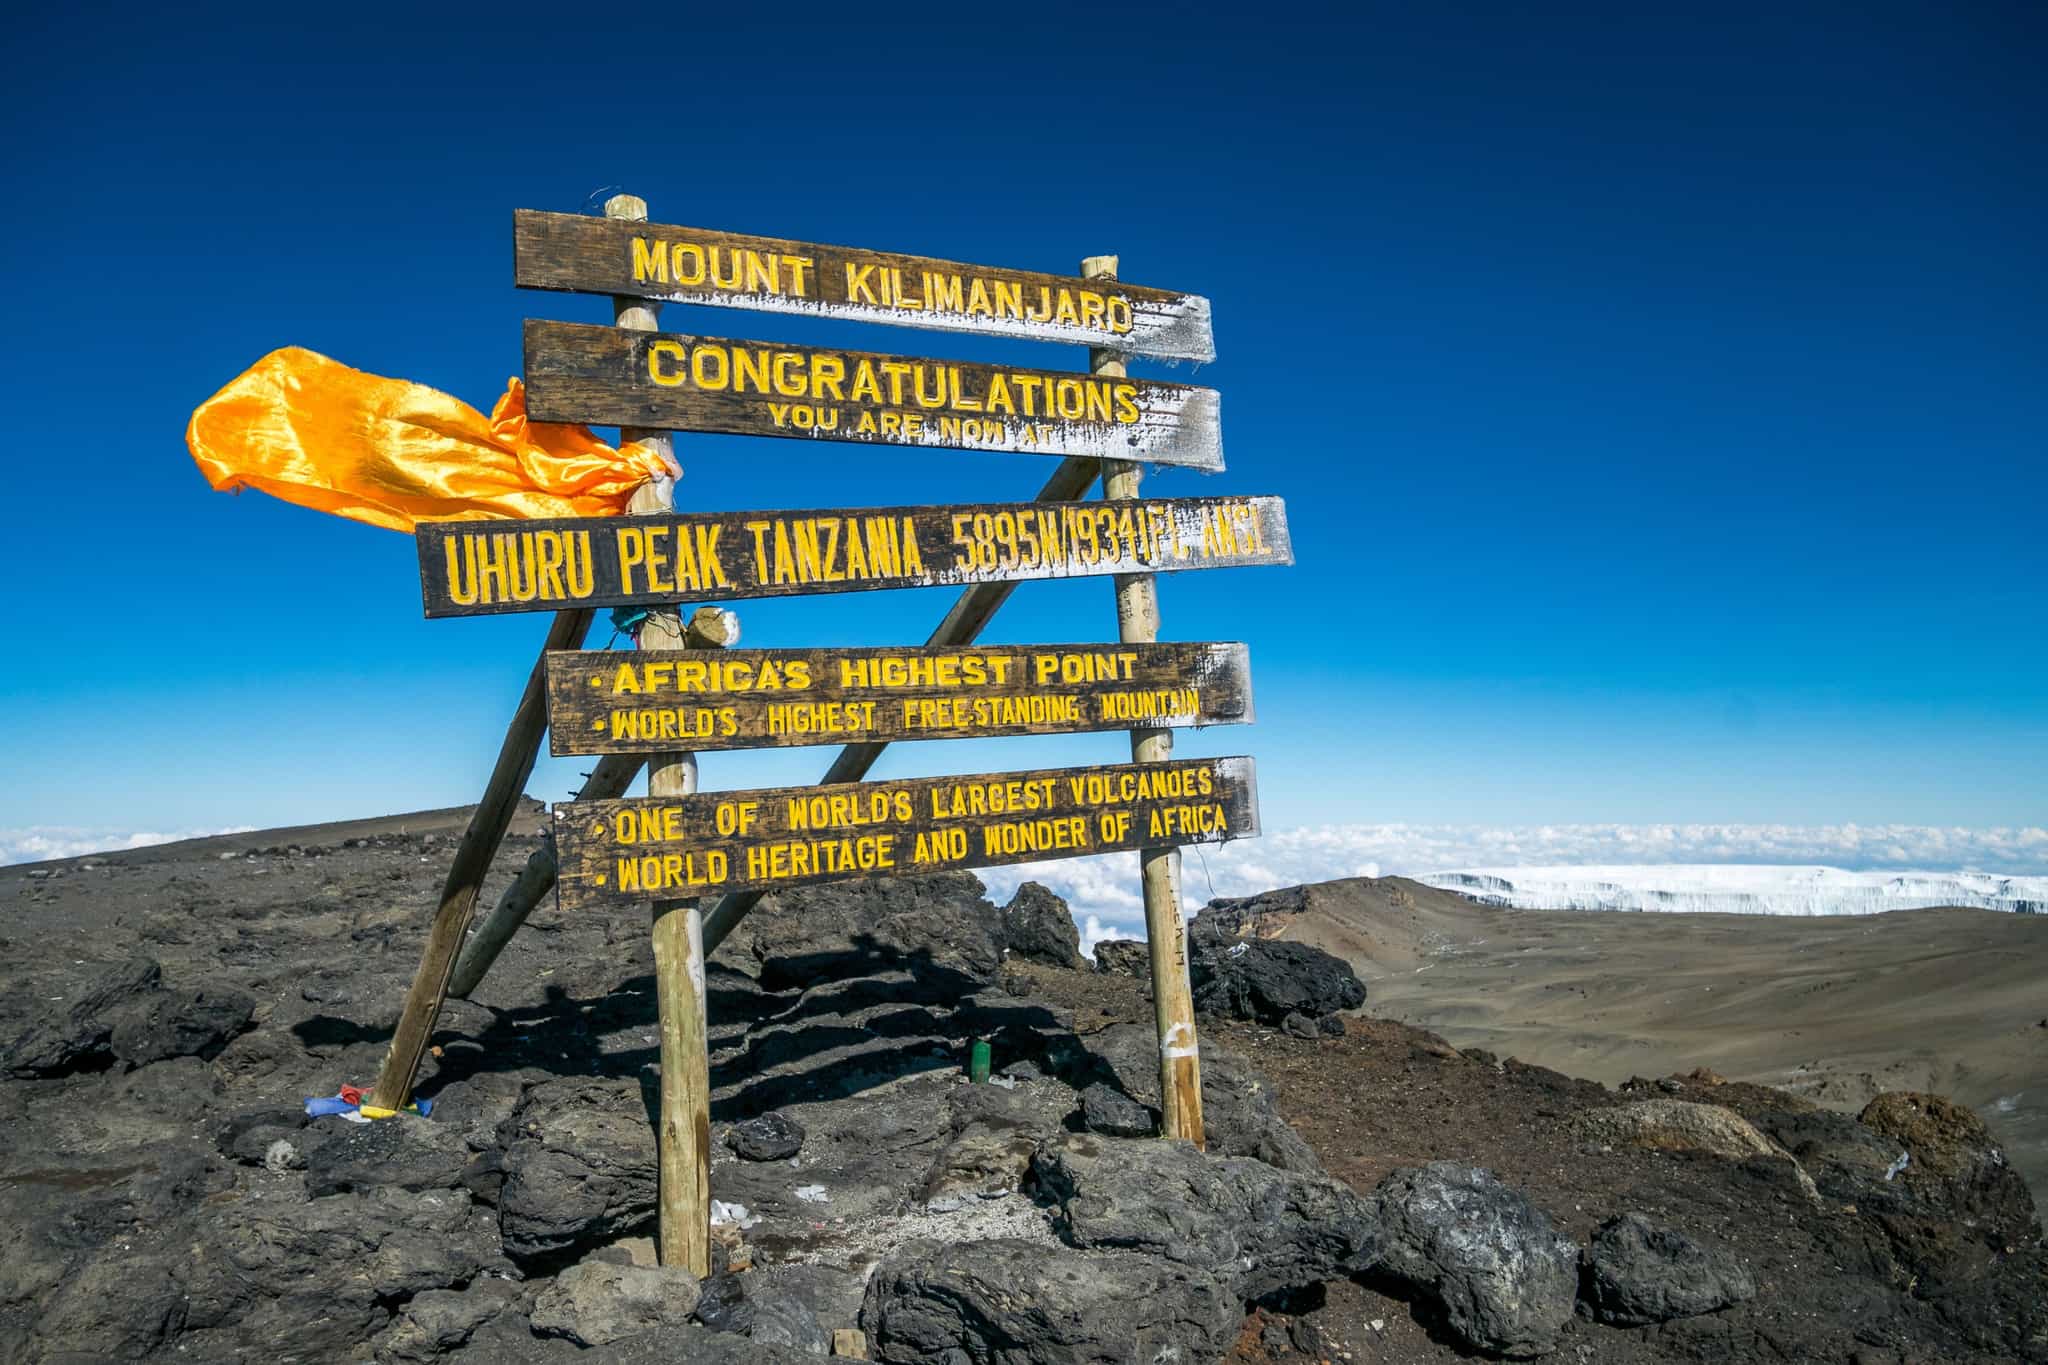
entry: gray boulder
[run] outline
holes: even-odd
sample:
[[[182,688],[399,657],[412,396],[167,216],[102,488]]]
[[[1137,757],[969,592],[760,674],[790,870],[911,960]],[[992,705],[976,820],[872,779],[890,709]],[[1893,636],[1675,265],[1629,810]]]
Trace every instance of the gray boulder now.
[[[1654,1222],[1635,1212],[1609,1220],[1598,1229],[1588,1253],[1585,1298],[1597,1319],[1616,1326],[1636,1326],[1701,1315],[1755,1297],[1754,1276],[1726,1252],[1710,1250],[1675,1229]]]
[[[638,1081],[563,1079],[531,1086],[499,1131],[503,1183],[497,1195],[500,1228],[506,1253],[516,1259],[552,1258],[569,1251],[590,1249],[652,1227],[656,1218],[657,1170],[655,1138]]]
[[[911,968],[934,995],[957,995],[962,988],[993,981],[1001,965],[1003,942],[1002,914],[987,898],[981,881],[965,871],[910,878],[872,878],[778,892],[763,899],[735,931],[725,957],[750,956],[763,986],[776,990],[873,973],[890,965]]]
[[[285,1139],[297,1150],[307,1171],[307,1194],[316,1197],[386,1186],[405,1190],[454,1189],[461,1185],[472,1155],[461,1135],[449,1126],[407,1115],[364,1125],[323,1119],[307,1132],[287,1135]]]
[[[537,1295],[532,1312],[531,1329],[538,1335],[564,1338],[584,1347],[604,1346],[662,1326],[687,1324],[700,1296],[700,1281],[681,1267],[647,1267],[586,1261],[568,1268]]]
[[[17,1078],[52,1076],[108,1064],[114,1015],[120,1006],[160,988],[161,969],[154,959],[138,957],[122,962],[40,963],[33,982],[13,975],[0,984],[0,1071]]]
[[[750,1287],[747,1300],[752,1310],[751,1340],[759,1344],[787,1348],[813,1356],[829,1356],[831,1337],[804,1296],[783,1285],[763,1281]]]
[[[1451,1330],[1471,1347],[1511,1356],[1535,1356],[1550,1350],[1573,1315],[1578,1285],[1579,1247],[1555,1231],[1547,1216],[1487,1170],[1450,1162],[1435,1162],[1423,1167],[1394,1171],[1378,1185],[1372,1200],[1384,1238],[1382,1266],[1440,1307]]]
[[[1074,969],[1080,962],[1080,939],[1078,929],[1065,901],[1047,888],[1035,882],[1022,883],[1000,914],[1004,946],[1016,956],[1060,968]]]
[[[1163,1361],[1200,1362],[1219,1360],[1239,1330],[1243,1315],[1238,1297],[1209,1273],[1150,1255],[1073,1250],[1014,1238],[949,1244],[913,1243],[884,1258],[870,1281],[861,1317],[875,1359],[895,1365],[1148,1365]]]
[[[1109,1136],[1134,1138],[1151,1137],[1157,1130],[1158,1122],[1156,1112],[1141,1105],[1107,1083],[1098,1081],[1086,1087],[1082,1094],[1082,1120],[1089,1131]]]
[[[177,1057],[194,1056],[209,1060],[219,1055],[229,1042],[250,1028],[256,1002],[249,994],[230,988],[216,988],[155,992],[133,997],[110,1015],[109,1048],[115,1056],[132,1068]]]
[[[1244,1057],[1210,1042],[1200,1043],[1201,1088],[1207,1149],[1212,1155],[1252,1157],[1284,1170],[1321,1175],[1323,1167],[1307,1144],[1278,1114],[1265,1081]],[[1160,1101],[1158,1036],[1152,1023],[1117,1024],[1080,1040],[1093,1073],[1067,1076],[1084,1088],[1094,1079],[1109,1079],[1136,1101],[1157,1111]]]
[[[468,1285],[487,1269],[505,1267],[488,1211],[474,1208],[465,1193],[445,1191],[410,1192],[388,1188],[326,1198],[245,1198],[210,1211],[174,1269],[184,1288],[187,1329],[220,1329],[241,1353],[269,1358],[303,1354],[308,1340],[340,1355],[388,1325],[391,1305],[427,1291]]]
[[[372,1343],[374,1358],[382,1365],[425,1365],[468,1344],[482,1327],[515,1308],[524,1286],[509,1280],[485,1277],[460,1290],[429,1290],[410,1299],[389,1328]]]
[[[1292,1013],[1312,1019],[1363,1005],[1367,990],[1347,962],[1307,943],[1253,938],[1226,939],[1200,933],[1190,937],[1190,975],[1196,1009],[1200,1013],[1280,1025]]]
[[[1099,941],[1095,946],[1094,955],[1098,969],[1106,973],[1143,979],[1149,976],[1149,948],[1146,942],[1139,940],[1108,939]]]
[[[779,1111],[770,1111],[732,1125],[724,1134],[724,1144],[743,1159],[753,1161],[770,1161],[785,1160],[800,1152],[806,1136],[803,1126],[793,1118]]]
[[[1063,1134],[1040,1146],[1032,1166],[1041,1190],[1058,1202],[1061,1237],[1079,1249],[1139,1251],[1211,1273],[1247,1303],[1369,1268],[1378,1254],[1378,1236],[1369,1204],[1347,1186],[1325,1177],[1289,1173],[1249,1158],[1209,1158],[1186,1142],[1120,1142],[1084,1134]]]

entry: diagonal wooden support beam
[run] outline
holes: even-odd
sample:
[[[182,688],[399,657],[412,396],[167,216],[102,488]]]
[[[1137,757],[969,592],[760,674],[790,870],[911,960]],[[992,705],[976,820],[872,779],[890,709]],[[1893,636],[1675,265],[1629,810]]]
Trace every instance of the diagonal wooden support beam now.
[[[409,1101],[413,1081],[446,994],[446,988],[483,882],[530,777],[547,724],[545,697],[546,652],[582,646],[594,613],[588,610],[558,612],[533,666],[483,796],[475,808],[449,870],[423,956],[410,987],[371,1099],[376,1106],[399,1110]]]

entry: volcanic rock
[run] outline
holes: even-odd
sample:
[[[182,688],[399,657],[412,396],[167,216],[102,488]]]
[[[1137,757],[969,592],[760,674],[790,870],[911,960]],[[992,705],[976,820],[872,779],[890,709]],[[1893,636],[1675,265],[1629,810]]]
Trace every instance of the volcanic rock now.
[[[1372,1202],[1384,1238],[1383,1267],[1439,1306],[1450,1329],[1471,1347],[1510,1356],[1534,1356],[1551,1350],[1574,1312],[1578,1283],[1579,1247],[1555,1231],[1548,1217],[1487,1170],[1450,1162],[1434,1162],[1420,1168],[1394,1171],[1378,1184]]]
[[[1253,1157],[1284,1170],[1321,1175],[1322,1167],[1312,1150],[1279,1116],[1265,1082],[1244,1056],[1204,1041],[1200,1047],[1201,1083],[1206,1145],[1212,1155]],[[1094,1079],[1108,1079],[1140,1104],[1157,1110],[1159,1102],[1159,1040],[1150,1022],[1114,1025],[1082,1040],[1091,1066],[1068,1078],[1084,1087]]]
[[[1004,946],[1016,956],[1061,968],[1075,968],[1080,962],[1080,936],[1067,902],[1037,882],[1026,882],[1020,885],[1010,901],[1000,912]]]
[[[606,1345],[665,1324],[681,1325],[688,1321],[700,1298],[699,1280],[680,1267],[646,1267],[586,1261],[567,1268],[536,1297],[532,1313],[532,1330],[538,1335],[561,1337],[585,1347]]]
[[[122,1006],[159,988],[162,970],[154,959],[139,956],[122,962],[37,962],[34,981],[9,979],[0,983],[0,1070],[13,1077],[52,1076],[108,1064],[115,1012]]]
[[[1245,1019],[1276,1025],[1295,1013],[1313,1018],[1361,1006],[1367,997],[1365,987],[1348,963],[1322,950],[1300,942],[1251,938],[1228,940],[1205,934],[1190,938],[1190,974],[1197,1013]]]
[[[1636,1212],[1608,1220],[1596,1233],[1588,1253],[1584,1297],[1599,1320],[1621,1326],[1637,1326],[1708,1313],[1753,1297],[1757,1289],[1752,1274],[1727,1253],[1708,1249],[1676,1229],[1654,1222]]]
[[[1208,1361],[1219,1358],[1239,1329],[1243,1314],[1236,1296],[1210,1274],[1151,1256],[1112,1252],[1080,1251],[1011,1238],[949,1244],[912,1243],[884,1258],[870,1282],[861,1318],[876,1360],[902,1365],[1152,1365],[1163,1360]]]
[[[1088,1131],[1115,1137],[1135,1138],[1150,1137],[1157,1131],[1157,1115],[1154,1111],[1136,1102],[1106,1082],[1096,1082],[1086,1087],[1082,1094],[1082,1120]]]
[[[657,1194],[656,1144],[639,1082],[566,1078],[533,1085],[501,1128],[503,1185],[497,1198],[505,1252],[516,1259],[553,1258],[578,1249],[588,1249],[646,1229],[655,1221]]]
[[[1149,948],[1146,942],[1140,940],[1107,939],[1096,942],[1094,956],[1098,969],[1107,973],[1143,979],[1149,975]]]
[[[1085,1249],[1139,1251],[1214,1274],[1246,1302],[1345,1276],[1368,1267],[1377,1255],[1378,1238],[1369,1204],[1347,1186],[1325,1177],[1290,1173],[1249,1158],[1210,1158],[1186,1142],[1128,1142],[1082,1134],[1062,1134],[1039,1147],[1032,1168],[1042,1191],[1057,1202],[1061,1215],[1060,1233],[1071,1245]]]
[[[257,1003],[250,995],[232,988],[217,988],[155,992],[132,997],[110,1014],[109,1048],[117,1058],[133,1068],[180,1056],[194,1056],[210,1060],[218,1055],[232,1039],[248,1029]]]
[[[965,871],[909,878],[876,878],[778,892],[764,898],[735,931],[721,955],[731,961],[740,953],[751,958],[764,988],[808,987],[822,980],[864,975],[889,966],[909,967],[933,993],[955,995],[993,981],[1001,964],[1004,937],[1002,913],[986,898],[981,881]]]
[[[732,1125],[724,1134],[724,1144],[742,1158],[751,1161],[770,1161],[785,1160],[799,1153],[805,1139],[805,1131],[801,1124],[780,1111],[770,1111]]]

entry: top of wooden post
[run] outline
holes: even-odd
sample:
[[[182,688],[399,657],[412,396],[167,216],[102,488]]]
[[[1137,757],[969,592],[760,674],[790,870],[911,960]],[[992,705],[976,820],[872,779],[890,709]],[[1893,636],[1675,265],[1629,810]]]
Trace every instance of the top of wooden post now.
[[[645,200],[638,196],[622,193],[610,197],[606,202],[604,208],[605,216],[612,219],[632,221],[646,221],[648,217],[648,208]]]
[[[1117,279],[1120,256],[1112,254],[1084,258],[1081,263],[1081,274],[1083,278],[1096,279]]]

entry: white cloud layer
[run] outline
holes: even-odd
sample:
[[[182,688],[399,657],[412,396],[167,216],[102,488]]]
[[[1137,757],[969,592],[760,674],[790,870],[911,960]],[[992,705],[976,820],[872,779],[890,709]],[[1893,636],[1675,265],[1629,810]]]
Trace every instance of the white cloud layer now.
[[[1398,875],[1415,877],[1473,868],[1726,863],[1829,866],[1855,870],[1912,869],[2015,874],[2048,872],[2048,829],[2033,826],[1974,829],[1912,825],[1596,824],[1498,827],[1362,823],[1292,829],[1237,843],[1185,849],[1182,886],[1191,913],[1213,896],[1242,896],[1296,884],[1356,876]],[[1067,899],[1084,928],[1084,952],[1102,937],[1143,937],[1143,917],[1135,853],[984,869],[980,875],[1000,902],[1025,880],[1040,881]]]
[[[186,839],[249,831],[252,826],[171,831],[123,831],[65,826],[33,826],[29,827],[0,827],[0,865],[6,865],[68,858],[93,853],[128,850]]]

